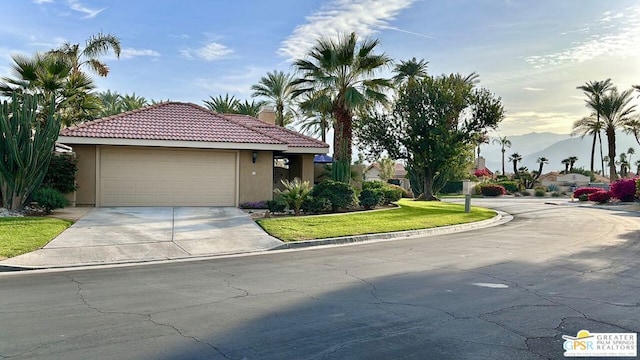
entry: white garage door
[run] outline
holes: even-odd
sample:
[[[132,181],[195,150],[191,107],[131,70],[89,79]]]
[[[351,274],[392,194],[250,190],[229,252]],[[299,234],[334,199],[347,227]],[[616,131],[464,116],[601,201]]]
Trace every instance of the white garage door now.
[[[122,147],[102,147],[100,153],[99,194],[99,206],[235,206],[236,178],[236,153],[198,150]]]

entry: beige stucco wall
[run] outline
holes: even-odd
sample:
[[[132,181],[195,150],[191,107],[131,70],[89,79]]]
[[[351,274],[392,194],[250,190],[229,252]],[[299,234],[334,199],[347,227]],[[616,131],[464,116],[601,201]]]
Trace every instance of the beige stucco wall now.
[[[289,155],[289,176],[290,180],[296,177],[300,178],[303,181],[307,181],[311,184],[315,184],[314,183],[315,172],[313,158],[314,160],[314,155],[306,154],[302,154],[298,155]]]
[[[76,155],[78,162],[78,170],[76,178],[77,184],[76,202],[78,206],[89,205],[95,206],[96,186],[96,145],[74,145],[73,149]]]
[[[257,158],[256,163],[253,163],[252,158],[253,151],[247,150],[240,151],[239,166],[239,203],[254,201],[271,200],[273,197],[273,155],[271,151],[257,151]]]

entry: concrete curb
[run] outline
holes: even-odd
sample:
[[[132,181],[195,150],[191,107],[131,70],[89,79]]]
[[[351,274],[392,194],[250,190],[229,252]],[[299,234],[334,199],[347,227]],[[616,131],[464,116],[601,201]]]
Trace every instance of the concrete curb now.
[[[505,223],[512,220],[513,216],[505,212],[494,210],[497,214],[493,218],[481,221],[470,223],[446,226],[428,229],[371,234],[312,240],[288,242],[278,247],[272,249],[269,251],[279,250],[304,248],[316,246],[333,245],[347,244],[374,241],[406,239],[421,236],[432,236],[467,231],[494,226]]]

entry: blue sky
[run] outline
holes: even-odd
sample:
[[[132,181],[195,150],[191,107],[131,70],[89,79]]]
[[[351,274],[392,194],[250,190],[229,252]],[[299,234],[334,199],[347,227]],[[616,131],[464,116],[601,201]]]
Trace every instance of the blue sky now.
[[[412,57],[428,60],[431,74],[458,72],[465,74],[475,71],[480,75],[481,84],[503,98],[507,116],[500,128],[500,134],[513,135],[534,132],[570,133],[572,121],[588,114],[581,94],[575,87],[587,81],[610,78],[621,90],[640,83],[640,3],[636,0],[603,1],[599,0],[446,0],[303,0],[176,1],[172,0],[8,0],[0,3],[3,20],[0,26],[0,77],[10,74],[11,54],[46,51],[65,42],[82,43],[91,35],[99,32],[110,33],[121,38],[123,50],[120,59],[104,58],[111,68],[109,77],[95,79],[99,89],[138,94],[148,99],[186,101],[200,104],[209,97],[229,93],[241,99],[250,99],[250,87],[269,71],[276,69],[291,72],[291,59],[302,57],[318,36],[334,36],[339,33],[355,31],[360,35],[380,38],[380,49],[396,60],[406,60]],[[392,76],[388,69],[381,75]]]

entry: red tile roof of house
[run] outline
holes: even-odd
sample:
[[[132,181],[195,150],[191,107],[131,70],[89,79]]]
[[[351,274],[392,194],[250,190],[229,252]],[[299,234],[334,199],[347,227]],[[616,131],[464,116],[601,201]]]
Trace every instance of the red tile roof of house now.
[[[61,130],[60,135],[68,137],[101,138],[147,140],[191,141],[231,143],[274,144],[284,144],[294,147],[328,148],[327,144],[287,129],[268,124],[249,116],[228,114],[219,114],[197,105],[189,103],[171,102],[165,102],[84,123]]]

